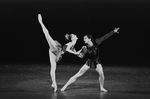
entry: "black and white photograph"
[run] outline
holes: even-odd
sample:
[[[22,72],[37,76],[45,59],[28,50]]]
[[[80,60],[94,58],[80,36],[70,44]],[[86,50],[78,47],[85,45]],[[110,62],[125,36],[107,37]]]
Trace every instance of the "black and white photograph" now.
[[[150,4],[150,0],[1,0],[0,3],[0,99],[75,99],[146,99],[150,99],[150,46]]]

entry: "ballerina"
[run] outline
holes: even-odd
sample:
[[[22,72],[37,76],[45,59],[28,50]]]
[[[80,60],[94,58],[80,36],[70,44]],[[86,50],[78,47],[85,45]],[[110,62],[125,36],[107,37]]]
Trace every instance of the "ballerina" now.
[[[67,52],[71,53],[76,55],[77,53],[75,49],[74,50],[74,45],[75,45],[78,39],[78,37],[74,34],[66,34],[65,36],[66,40],[70,40],[70,42],[69,42],[63,46],[57,41],[52,38],[49,33],[49,32],[45,26],[42,21],[42,17],[41,14],[38,14],[38,20],[42,28],[44,34],[48,43],[49,47],[49,55],[51,67],[50,74],[52,81],[52,85],[50,85],[54,88],[54,92],[58,91],[57,90],[57,86],[55,74],[56,69],[56,65],[62,57],[62,53],[63,54]]]

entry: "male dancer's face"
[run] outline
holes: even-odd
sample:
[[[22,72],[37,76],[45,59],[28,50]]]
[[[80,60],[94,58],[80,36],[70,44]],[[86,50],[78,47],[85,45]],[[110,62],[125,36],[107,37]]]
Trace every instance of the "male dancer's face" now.
[[[84,36],[84,42],[87,43],[85,44],[90,43],[88,42],[92,40],[90,39],[86,36]]]

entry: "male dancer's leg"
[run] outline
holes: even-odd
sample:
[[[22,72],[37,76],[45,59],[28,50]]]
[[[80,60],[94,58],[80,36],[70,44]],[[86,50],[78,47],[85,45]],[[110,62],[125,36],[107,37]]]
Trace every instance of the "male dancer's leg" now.
[[[72,77],[71,77],[67,83],[65,84],[61,90],[61,91],[65,91],[66,88],[71,84],[75,82],[77,78],[83,75],[90,67],[85,64],[86,65],[83,65],[79,71]]]
[[[97,71],[99,75],[100,90],[100,91],[104,92],[108,92],[107,91],[104,87],[104,76],[103,69],[101,64],[97,64],[96,72]]]

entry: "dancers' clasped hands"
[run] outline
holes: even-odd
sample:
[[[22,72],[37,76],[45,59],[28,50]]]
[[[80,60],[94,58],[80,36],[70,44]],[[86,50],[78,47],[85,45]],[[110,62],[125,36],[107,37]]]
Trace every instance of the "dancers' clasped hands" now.
[[[83,46],[79,51],[75,51],[74,49],[74,54],[81,58],[83,58],[83,54],[80,52],[83,51],[84,48],[85,50],[86,46]]]

